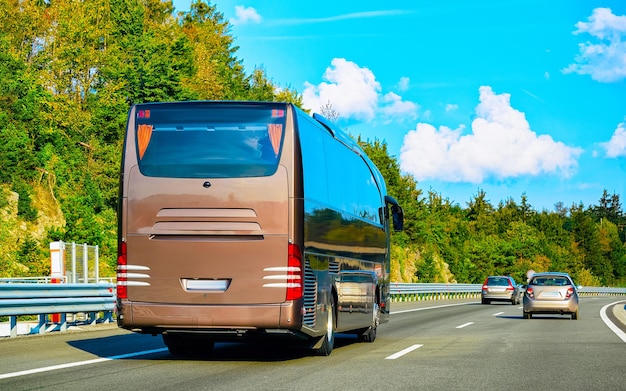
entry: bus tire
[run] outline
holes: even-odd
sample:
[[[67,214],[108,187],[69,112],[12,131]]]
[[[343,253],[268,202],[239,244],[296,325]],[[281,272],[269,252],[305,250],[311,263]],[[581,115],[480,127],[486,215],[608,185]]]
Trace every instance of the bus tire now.
[[[373,307],[373,317],[371,326],[366,329],[359,335],[359,339],[364,342],[374,342],[375,338],[376,338],[377,328],[380,322],[380,307],[376,302]]]
[[[329,305],[327,305],[327,311],[326,330],[325,335],[320,338],[313,348],[315,355],[322,356],[329,356],[334,348],[335,332],[336,328],[335,319],[335,308],[334,301]]]

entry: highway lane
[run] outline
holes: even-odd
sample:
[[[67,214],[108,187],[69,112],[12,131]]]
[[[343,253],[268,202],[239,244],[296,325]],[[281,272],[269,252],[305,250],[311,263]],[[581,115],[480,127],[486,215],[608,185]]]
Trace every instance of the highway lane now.
[[[521,319],[521,307],[508,304],[481,305],[442,301],[394,303],[391,322],[380,327],[375,343],[360,343],[351,336],[340,336],[330,357],[313,357],[300,350],[271,345],[217,344],[214,354],[208,357],[174,358],[168,354],[160,338],[130,333],[113,327],[96,327],[94,331],[75,333],[70,332],[0,340],[0,389],[15,390],[47,389],[52,390],[99,390],[111,388],[167,390],[171,389],[208,390],[306,390],[323,388],[349,390],[406,389],[426,389],[430,390],[523,388],[546,389],[626,389],[624,377],[626,345],[601,319],[600,308],[620,298],[581,298],[580,320],[574,321],[564,316],[538,316],[528,320]]]
[[[600,317],[600,309],[614,298],[591,298],[582,300],[579,320],[573,321],[566,317],[546,315],[527,320],[522,319],[520,306],[497,304],[488,306],[478,305],[480,310],[460,316],[451,316],[440,327],[451,331],[421,329],[410,342],[424,344],[419,350],[395,362],[402,368],[400,372],[413,372],[428,376],[415,376],[398,387],[413,387],[431,390],[458,389],[495,389],[502,388],[517,389],[558,390],[562,389],[585,390],[595,389],[610,390],[626,389],[624,377],[626,350],[626,344],[604,325]]]

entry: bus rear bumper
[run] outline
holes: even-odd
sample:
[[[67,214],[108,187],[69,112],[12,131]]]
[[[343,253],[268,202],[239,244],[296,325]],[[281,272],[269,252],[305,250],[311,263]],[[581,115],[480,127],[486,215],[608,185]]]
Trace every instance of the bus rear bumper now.
[[[199,332],[206,331],[210,333],[221,331],[235,332],[249,330],[265,330],[269,329],[298,330],[302,328],[302,321],[301,306],[296,302],[290,302],[278,304],[225,306],[213,305],[174,305],[124,301],[120,301],[118,305],[118,327],[144,333],[159,334],[170,331],[179,332]]]

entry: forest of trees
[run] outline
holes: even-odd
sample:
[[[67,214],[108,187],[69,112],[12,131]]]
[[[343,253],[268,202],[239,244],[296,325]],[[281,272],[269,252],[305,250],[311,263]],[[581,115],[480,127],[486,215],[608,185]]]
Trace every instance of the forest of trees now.
[[[116,249],[118,174],[126,118],[130,104],[151,101],[203,100],[254,100],[287,101],[302,106],[301,97],[294,88],[277,86],[260,66],[246,74],[228,23],[211,2],[195,0],[189,12],[175,13],[170,0],[0,0],[0,277],[49,275],[49,242],[59,240],[100,246],[101,275],[115,276]],[[626,252],[624,230],[626,222],[619,195],[602,192],[597,205],[555,205],[554,211],[536,211],[524,194],[518,202],[511,198],[494,205],[482,189],[463,205],[454,204],[432,189],[425,194],[413,178],[401,173],[397,159],[389,154],[385,141],[356,138],[384,174],[390,193],[402,204],[405,212],[405,231],[392,236],[392,281],[481,283],[490,274],[509,274],[521,282],[529,268],[538,271],[556,270],[570,272],[581,285],[626,286]],[[317,111],[332,110],[332,104]]]

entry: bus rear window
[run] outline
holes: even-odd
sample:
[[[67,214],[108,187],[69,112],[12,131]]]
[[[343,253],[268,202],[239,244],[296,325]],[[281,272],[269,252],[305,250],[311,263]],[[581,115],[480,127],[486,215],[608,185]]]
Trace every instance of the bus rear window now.
[[[143,175],[155,177],[188,178],[230,178],[268,176],[273,174],[277,169],[285,126],[285,106],[273,104],[244,105],[240,104],[213,104],[209,102],[183,102],[179,103],[162,103],[138,105],[136,109],[136,146],[139,168]]]

